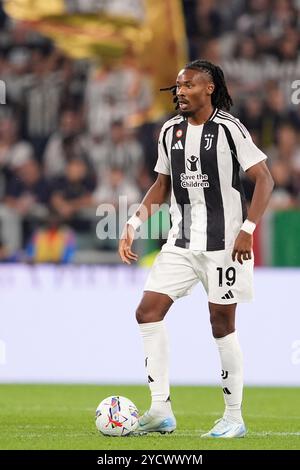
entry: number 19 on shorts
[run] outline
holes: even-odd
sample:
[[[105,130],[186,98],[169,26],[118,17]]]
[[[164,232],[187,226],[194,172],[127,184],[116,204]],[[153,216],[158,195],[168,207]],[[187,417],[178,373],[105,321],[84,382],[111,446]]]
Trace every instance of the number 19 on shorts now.
[[[217,267],[216,269],[217,269],[219,276],[219,287],[223,287],[223,283],[225,282],[227,286],[233,286],[236,280],[236,270],[234,267],[230,267],[226,269],[226,270],[221,267]]]

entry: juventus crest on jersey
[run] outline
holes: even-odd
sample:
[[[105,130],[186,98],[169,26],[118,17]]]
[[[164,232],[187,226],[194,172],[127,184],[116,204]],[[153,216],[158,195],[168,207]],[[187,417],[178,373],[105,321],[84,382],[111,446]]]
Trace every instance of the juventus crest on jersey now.
[[[178,115],[165,123],[161,131],[158,146],[158,159],[155,168],[156,172],[171,176],[172,186],[170,212],[172,224],[167,243],[176,246],[195,250],[208,251],[222,250],[232,246],[243,221],[246,217],[246,208],[239,175],[240,165],[245,171],[257,163],[266,159],[266,155],[257,148],[245,127],[229,113],[215,109],[210,119],[201,125],[191,125],[186,118]]]

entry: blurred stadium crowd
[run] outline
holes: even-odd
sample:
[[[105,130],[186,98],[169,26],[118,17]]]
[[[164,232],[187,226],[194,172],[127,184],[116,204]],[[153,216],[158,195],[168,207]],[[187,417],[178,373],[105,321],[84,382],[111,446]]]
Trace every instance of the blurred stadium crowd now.
[[[132,116],[145,114],[152,104],[152,91],[147,77],[134,67],[129,55],[116,67],[105,66],[99,70],[92,62],[71,60],[56,49],[52,42],[22,25],[8,18],[0,6],[0,78],[6,83],[6,105],[0,105],[0,257],[3,261],[17,260],[62,261],[72,260],[88,262],[113,260],[104,256],[106,252],[115,255],[116,241],[98,240],[95,231],[97,205],[108,202],[117,208],[119,195],[127,195],[129,204],[138,202],[149,187],[154,178],[157,138],[162,122],[147,122],[137,127],[132,125]],[[200,57],[222,65],[235,106],[232,111],[247,127],[257,145],[265,151],[269,158],[268,163],[275,181],[275,188],[271,203],[273,209],[300,208],[300,145],[298,129],[300,129],[300,105],[292,102],[292,82],[300,78],[299,32],[300,28],[300,0],[183,0],[190,60]],[[244,176],[246,197],[251,198],[252,185]]]

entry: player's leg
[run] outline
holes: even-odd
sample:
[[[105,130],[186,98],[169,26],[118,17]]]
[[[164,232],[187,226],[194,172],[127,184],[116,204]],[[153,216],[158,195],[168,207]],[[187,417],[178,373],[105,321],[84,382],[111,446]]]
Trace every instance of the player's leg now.
[[[235,315],[237,303],[252,300],[253,260],[244,261],[243,265],[231,260],[231,250],[223,250],[225,251],[207,253],[204,255],[207,278],[206,288],[208,295],[211,326],[220,357],[222,372],[222,385],[225,404],[225,411],[223,416],[206,436],[219,437],[243,437],[246,431],[241,412],[243,385],[243,362],[241,350],[235,329]]]
[[[144,348],[146,373],[152,400],[151,411],[156,412],[166,412],[171,410],[169,398],[170,394],[169,377],[169,351],[168,338],[164,318],[172,304],[173,300],[168,295],[155,292],[146,291],[136,311],[136,317],[140,330]]]
[[[220,356],[222,372],[222,386],[225,405],[225,411],[222,419],[218,421],[216,425],[208,434],[208,436],[217,437],[243,437],[246,432],[241,412],[243,388],[243,360],[241,351],[235,328],[235,318],[236,304],[224,305],[209,303],[210,319],[212,330]]]
[[[198,282],[198,278],[190,261],[187,250],[165,246],[156,259],[145,286],[145,292],[136,314],[140,329],[144,346],[145,363],[152,400],[150,410],[143,415],[139,422],[138,432],[170,432],[176,428],[176,422],[171,409],[169,379],[169,361],[168,340],[164,318],[174,300],[188,294],[193,286]]]
[[[168,338],[165,324],[163,320],[173,301],[168,295],[156,292],[145,291],[142,299],[136,311],[136,318],[139,324],[142,339],[144,347],[145,361],[145,366],[152,399],[150,410],[143,415],[139,422],[138,432],[172,432],[176,427],[176,421],[171,408],[170,396],[169,373],[169,353]]]

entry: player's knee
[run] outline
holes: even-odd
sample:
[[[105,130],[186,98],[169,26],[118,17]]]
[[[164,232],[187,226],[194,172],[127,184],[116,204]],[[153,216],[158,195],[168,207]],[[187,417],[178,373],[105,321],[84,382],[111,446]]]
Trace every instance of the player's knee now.
[[[226,336],[231,333],[235,331],[235,327],[234,324],[230,318],[221,314],[216,313],[210,315],[210,320],[212,329],[212,333],[215,338],[220,338]]]
[[[221,338],[226,336],[232,332],[233,331],[228,330],[224,325],[218,324],[212,324],[212,333],[214,338]]]
[[[158,312],[153,309],[144,307],[143,305],[139,305],[139,306],[136,311],[136,319],[139,324],[142,323],[148,323],[155,322],[161,320],[160,315],[159,317]]]
[[[145,313],[144,309],[140,306],[139,306],[136,311],[136,319],[138,323],[145,323],[144,319],[145,317]]]

